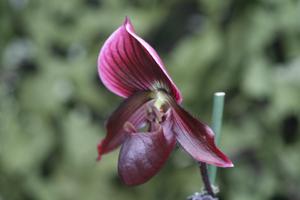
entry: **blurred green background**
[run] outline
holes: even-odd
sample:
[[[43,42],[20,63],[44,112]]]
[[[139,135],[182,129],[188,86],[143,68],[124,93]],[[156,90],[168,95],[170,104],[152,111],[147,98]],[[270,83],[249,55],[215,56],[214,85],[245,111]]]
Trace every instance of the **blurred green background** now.
[[[217,182],[221,189],[220,198],[226,200],[300,200],[300,144],[299,140],[300,100],[300,0],[165,0],[161,1],[139,0],[75,0],[71,1],[53,0],[49,1],[37,0],[0,0],[0,169],[0,200],[150,200],[181,200],[201,189],[201,181],[196,163],[180,149],[175,150],[162,172],[145,184],[137,187],[126,187],[120,181],[117,175],[117,163],[118,151],[103,157],[100,163],[96,162],[96,145],[105,134],[103,126],[105,120],[122,100],[106,90],[97,76],[96,61],[99,50],[105,40],[123,21],[126,15],[130,17],[138,33],[158,51],[165,63],[170,74],[184,95],[183,106],[205,122],[210,123],[213,92],[222,91],[227,92],[225,108],[221,148],[231,157],[235,164],[235,168],[219,170]]]

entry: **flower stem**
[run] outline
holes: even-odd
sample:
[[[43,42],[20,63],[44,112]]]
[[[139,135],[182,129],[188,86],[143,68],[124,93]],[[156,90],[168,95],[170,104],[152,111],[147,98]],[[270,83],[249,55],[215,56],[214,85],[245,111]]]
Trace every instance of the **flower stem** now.
[[[201,175],[204,185],[204,187],[206,191],[210,196],[215,197],[215,195],[211,184],[210,181],[207,168],[207,164],[202,162],[199,162],[200,171]]]

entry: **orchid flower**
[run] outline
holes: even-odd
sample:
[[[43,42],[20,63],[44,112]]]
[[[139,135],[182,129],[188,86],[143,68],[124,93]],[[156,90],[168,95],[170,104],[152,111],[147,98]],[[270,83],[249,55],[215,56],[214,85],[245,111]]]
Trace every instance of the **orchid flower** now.
[[[229,158],[214,144],[214,133],[208,126],[201,122],[191,115],[179,105],[182,101],[182,96],[179,90],[168,74],[162,61],[154,49],[145,41],[135,33],[134,28],[129,19],[127,17],[124,22],[105,42],[99,53],[98,60],[98,70],[100,78],[105,86],[112,92],[124,98],[123,102],[112,114],[109,118],[106,125],[107,135],[98,145],[98,160],[100,160],[102,155],[110,152],[120,146],[121,146],[118,163],[118,173],[124,183],[128,185],[136,185],[144,183],[157,174],[164,164],[177,143],[195,160],[222,167],[232,167],[233,165]]]

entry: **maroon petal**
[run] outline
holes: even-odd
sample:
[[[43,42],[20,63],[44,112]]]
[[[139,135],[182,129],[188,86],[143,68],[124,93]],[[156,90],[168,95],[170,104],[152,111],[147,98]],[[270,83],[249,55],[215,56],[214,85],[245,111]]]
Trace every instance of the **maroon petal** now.
[[[135,34],[134,29],[128,18],[126,18],[124,24],[115,31],[105,42],[99,54],[98,61],[98,70],[100,78],[106,87],[116,94],[122,97],[128,97],[137,91],[151,90],[160,88],[166,90],[175,98],[178,103],[180,103],[182,99],[180,92],[167,73],[165,68],[161,60],[153,48],[141,38]]]
[[[209,127],[192,116],[186,111],[174,102],[172,103],[173,111],[173,119],[174,123],[173,130],[175,132],[177,140],[180,144],[195,160],[200,161],[221,167],[233,167],[233,165],[229,158],[223,153],[221,151],[215,144],[214,139],[214,133]]]
[[[107,133],[106,137],[99,143],[98,148],[98,160],[100,160],[102,155],[111,151],[118,147],[124,140],[125,134],[124,126],[125,122],[129,122],[135,126],[141,125],[146,119],[146,109],[148,108],[148,104],[151,103],[151,98],[149,92],[138,92],[124,101],[113,113],[108,120],[106,125]]]
[[[144,183],[156,174],[157,174],[164,164],[169,156],[175,145],[175,137],[169,138],[164,136],[164,131],[170,131],[159,127],[159,129],[153,132],[135,133],[130,133],[123,144],[120,153],[119,158],[118,171],[121,178],[125,184],[130,185],[136,185]]]

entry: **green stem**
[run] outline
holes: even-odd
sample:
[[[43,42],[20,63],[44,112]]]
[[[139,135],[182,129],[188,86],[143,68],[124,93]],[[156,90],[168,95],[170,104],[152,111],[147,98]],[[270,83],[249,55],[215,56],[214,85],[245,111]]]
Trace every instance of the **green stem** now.
[[[214,94],[213,103],[212,123],[212,128],[215,134],[215,139],[216,145],[219,145],[220,141],[221,130],[222,124],[222,120],[224,104],[225,94],[224,92],[218,92]],[[208,167],[208,172],[210,181],[213,186],[215,183],[216,175],[217,171],[217,167],[210,165]]]

